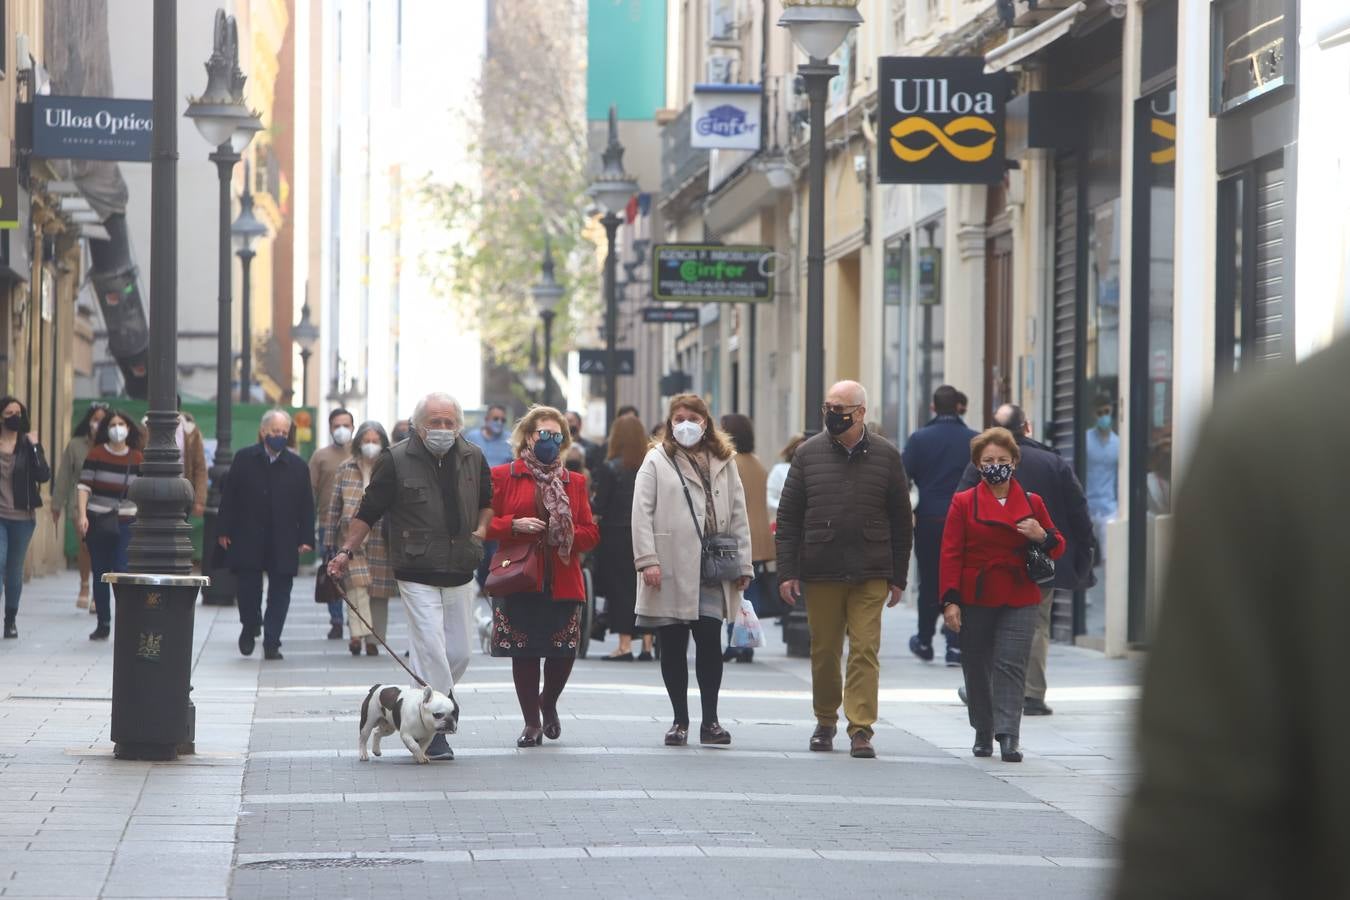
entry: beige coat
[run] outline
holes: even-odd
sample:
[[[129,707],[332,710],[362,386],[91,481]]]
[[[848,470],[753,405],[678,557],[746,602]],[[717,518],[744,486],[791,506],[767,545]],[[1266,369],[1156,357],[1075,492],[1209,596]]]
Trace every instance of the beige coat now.
[[[739,476],[743,486],[747,506],[752,549],[752,558],[756,563],[775,559],[776,550],[770,526],[767,498],[767,484],[768,474],[762,463],[752,454],[738,452],[734,458]]]
[[[638,592],[636,614],[690,621],[697,620],[700,588],[701,548],[699,529],[706,533],[704,492],[698,475],[686,460],[679,459],[699,523],[696,530],[680,480],[662,446],[651,448],[637,474],[632,513],[632,532]],[[734,461],[712,458],[710,467],[716,522],[713,532],[735,534],[739,541],[741,574],[749,578],[753,573],[750,538],[744,490]],[[734,582],[723,583],[726,619],[733,619],[740,607],[741,594]],[[662,580],[660,589],[647,587],[641,575],[642,569],[655,565],[661,566]]]

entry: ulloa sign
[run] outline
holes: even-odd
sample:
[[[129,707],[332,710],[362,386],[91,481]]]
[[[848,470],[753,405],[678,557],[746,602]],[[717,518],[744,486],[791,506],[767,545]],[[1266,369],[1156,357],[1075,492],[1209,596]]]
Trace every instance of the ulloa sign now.
[[[151,101],[87,97],[50,96],[41,95],[34,98],[33,107],[34,154],[46,159],[79,159],[144,162],[149,161],[152,140],[153,114]]]
[[[878,176],[881,183],[997,183],[1004,176],[1004,111],[1008,85],[1005,74],[985,74],[983,58],[883,57],[878,61],[881,80]]]

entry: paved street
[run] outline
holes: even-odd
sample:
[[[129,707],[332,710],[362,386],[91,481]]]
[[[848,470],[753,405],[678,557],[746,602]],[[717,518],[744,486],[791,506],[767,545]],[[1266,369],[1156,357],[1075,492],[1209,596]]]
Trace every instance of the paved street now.
[[[1136,666],[1077,649],[1054,647],[1050,668],[1052,717],[1024,722],[1025,764],[970,758],[970,733],[955,692],[960,670],[916,662],[904,648],[914,620],[911,606],[888,612],[876,762],[806,752],[811,722],[808,665],[785,657],[776,637],[752,665],[728,665],[720,720],[735,736],[728,749],[666,749],[660,743],[670,715],[656,664],[602,662],[603,644],[578,665],[562,703],[563,739],[538,750],[515,750],[520,725],[507,661],[476,657],[459,695],[463,710],[456,762],[417,766],[393,737],[382,759],[357,762],[356,707],[372,682],[401,680],[387,658],[351,658],[344,643],[324,641],[325,617],[299,582],[279,664],[239,657],[234,609],[198,608],[194,680],[199,754],[172,764],[114,762],[108,736],[111,646],[90,644],[91,617],[74,609],[74,578],[36,580],[25,591],[20,640],[0,647],[0,897],[145,897],[606,896],[820,896],[850,886],[869,894],[922,897],[1099,897],[1116,849],[1112,833],[1131,767],[1125,753]],[[404,644],[401,610],[391,612],[391,643]]]

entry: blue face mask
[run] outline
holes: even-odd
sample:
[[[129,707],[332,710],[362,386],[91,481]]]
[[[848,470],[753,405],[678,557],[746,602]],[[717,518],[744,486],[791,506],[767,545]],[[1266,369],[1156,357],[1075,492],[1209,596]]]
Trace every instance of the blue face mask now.
[[[286,449],[288,440],[286,435],[269,435],[264,438],[264,442],[268,449],[273,453],[279,453]]]
[[[548,465],[556,461],[560,452],[560,445],[548,440],[537,440],[533,448],[533,452],[536,459],[541,463]]]
[[[1103,414],[1097,419],[1096,426],[1103,431],[1109,431],[1112,427],[1113,417],[1109,414]]]

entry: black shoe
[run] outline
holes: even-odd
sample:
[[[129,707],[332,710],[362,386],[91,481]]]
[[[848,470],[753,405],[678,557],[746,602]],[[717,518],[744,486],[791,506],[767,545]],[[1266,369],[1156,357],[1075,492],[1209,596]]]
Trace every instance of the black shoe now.
[[[931,644],[924,644],[917,634],[910,638],[909,643],[909,648],[912,653],[921,660],[926,662],[934,660],[934,652]]]
[[[754,652],[752,648],[746,648],[738,651],[735,661],[738,663],[749,663],[753,662],[753,654]]]
[[[454,755],[453,751],[449,746],[446,737],[442,734],[435,734],[426,752],[428,759],[439,761],[454,760]]]
[[[255,648],[255,637],[251,629],[244,627],[241,630],[238,640],[238,646],[242,655],[247,656],[251,656]]]
[[[1001,757],[1004,762],[1021,762],[1023,759],[1023,754],[1019,747],[1017,736],[1000,734],[996,736],[1000,747]]]
[[[731,742],[731,735],[719,723],[715,722],[709,725],[701,725],[700,730],[700,743],[706,745],[729,745]]]
[[[327,635],[327,639],[334,640],[341,640],[343,637],[343,625],[340,623],[332,623]]]
[[[977,732],[974,744],[972,748],[972,755],[978,758],[987,758],[992,756],[993,750],[993,741],[992,736],[986,733],[982,734]]]
[[[1024,699],[1024,710],[1023,712],[1025,716],[1048,716],[1053,714],[1053,710],[1045,704],[1044,699],[1038,699],[1028,697]]]
[[[618,661],[629,662],[634,661],[634,657],[631,651],[626,653],[620,654],[616,653],[603,656],[600,659],[607,661]]]
[[[543,745],[544,741],[543,729],[541,727],[525,726],[516,742],[518,748],[525,748],[538,747]]]
[[[4,621],[4,627],[3,634],[5,639],[16,639],[18,635],[15,619],[9,618]]]
[[[959,698],[963,705],[968,705],[968,699],[966,691],[964,687],[958,687],[957,692]]]
[[[829,752],[833,750],[833,741],[838,729],[834,726],[817,725],[809,741],[809,750],[816,752]]]
[[[648,662],[653,661],[654,658],[652,652],[643,650],[637,658],[638,661]]]
[[[945,659],[946,666],[959,668],[962,664],[962,657],[960,648],[949,648],[946,650]]]
[[[265,646],[264,649],[264,659],[270,661],[279,661],[285,659],[278,648],[269,648]]]
[[[739,650],[729,645],[724,649],[723,656],[723,662],[731,662],[739,656]]]
[[[110,626],[101,624],[88,636],[91,641],[98,641],[107,640],[110,635]]]

